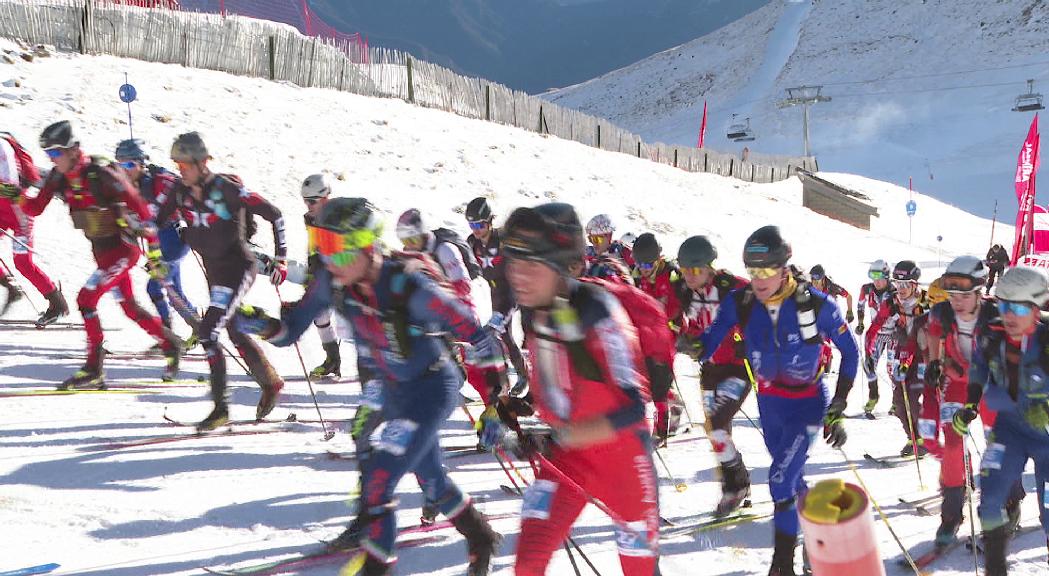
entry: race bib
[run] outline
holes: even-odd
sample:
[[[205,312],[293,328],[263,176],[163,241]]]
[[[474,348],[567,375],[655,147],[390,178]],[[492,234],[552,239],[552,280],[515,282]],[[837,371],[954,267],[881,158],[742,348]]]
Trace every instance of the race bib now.
[[[384,451],[396,456],[403,456],[406,452],[418,427],[418,423],[404,419],[397,419],[381,423],[370,437],[371,444],[377,451]]]
[[[534,482],[524,493],[521,515],[522,519],[529,519],[548,520],[550,516],[550,510],[552,506],[552,501],[558,487],[557,483],[549,480],[539,479]]]
[[[655,554],[650,545],[650,541],[645,521],[628,522],[629,529],[616,525],[615,530],[618,550],[621,556],[632,557],[653,557]]]
[[[960,403],[949,402],[941,405],[940,410],[940,419],[941,425],[950,425],[952,422],[954,414],[964,406]]]

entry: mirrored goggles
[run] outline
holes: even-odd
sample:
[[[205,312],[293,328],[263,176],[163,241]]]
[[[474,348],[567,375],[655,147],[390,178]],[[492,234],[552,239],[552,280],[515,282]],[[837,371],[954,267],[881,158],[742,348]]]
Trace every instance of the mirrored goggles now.
[[[873,270],[868,272],[868,277],[872,280],[885,280],[889,278],[889,274],[882,270]]]
[[[773,278],[781,274],[782,268],[767,268],[755,267],[746,269],[748,276],[753,279],[762,280]]]
[[[1031,304],[1024,302],[1019,302],[1000,300],[998,303],[998,308],[1001,315],[1009,314],[1020,317],[1025,317],[1033,313],[1034,308]]]

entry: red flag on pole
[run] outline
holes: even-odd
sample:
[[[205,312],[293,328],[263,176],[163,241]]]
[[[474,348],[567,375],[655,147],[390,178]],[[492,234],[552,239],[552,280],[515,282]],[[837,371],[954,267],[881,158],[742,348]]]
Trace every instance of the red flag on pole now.
[[[1019,207],[1015,224],[1016,228],[1011,262],[1014,266],[1021,257],[1029,252],[1029,247],[1033,240],[1035,189],[1035,173],[1038,167],[1039,153],[1038,115],[1036,114],[1032,122],[1027,136],[1020,150],[1015,179],[1015,190]]]
[[[705,136],[707,124],[707,102],[705,99],[704,104],[701,126],[698,138],[697,145],[698,148],[703,148],[705,141]]]

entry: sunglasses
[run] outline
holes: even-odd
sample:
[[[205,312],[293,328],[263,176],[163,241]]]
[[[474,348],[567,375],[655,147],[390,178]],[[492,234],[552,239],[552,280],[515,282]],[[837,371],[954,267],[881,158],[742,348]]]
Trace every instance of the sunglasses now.
[[[604,235],[589,235],[588,238],[591,243],[596,246],[602,245],[610,242],[610,236]]]
[[[471,230],[481,230],[486,228],[490,225],[490,221],[468,221],[468,224]]]
[[[748,275],[753,279],[764,280],[776,277],[781,274],[782,268],[773,268],[754,267],[746,269]]]
[[[960,294],[961,293],[969,293],[975,291],[978,287],[973,279],[965,276],[943,276],[941,279],[941,288],[950,293]]]
[[[656,267],[656,261],[650,262],[644,262],[638,261],[637,264],[638,268],[645,271],[650,271]]]
[[[690,267],[681,267],[682,272],[692,275],[699,275],[705,271],[711,269],[711,267],[692,266]]]
[[[51,148],[45,150],[45,154],[47,155],[49,159],[54,160],[62,156],[66,149],[60,148]]]
[[[998,307],[1000,314],[1004,315],[1008,313],[1009,314],[1020,317],[1025,317],[1033,313],[1034,309],[1030,304],[1023,302],[1005,301],[1001,299],[998,303]]]
[[[888,279],[888,275],[886,272],[879,270],[875,270],[873,271],[869,271],[868,276],[871,280],[883,280]]]
[[[130,160],[128,161],[119,161],[118,164],[122,169],[131,170],[139,166],[139,161],[135,160]]]
[[[312,206],[318,203],[322,199],[318,198],[304,198],[303,200],[306,205],[311,206]]]
[[[366,250],[370,250],[378,239],[373,230],[363,229],[355,230],[348,233],[344,233],[314,226],[308,228],[308,234],[311,245],[315,247],[324,262],[339,266],[344,266],[354,263],[359,255]]]

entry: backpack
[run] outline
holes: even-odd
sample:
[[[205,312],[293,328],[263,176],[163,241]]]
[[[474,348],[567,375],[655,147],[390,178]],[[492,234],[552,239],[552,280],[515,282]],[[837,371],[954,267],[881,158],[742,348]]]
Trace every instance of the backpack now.
[[[249,213],[246,209],[241,208],[240,213],[241,239],[245,242],[249,242],[253,237],[257,231],[257,225],[253,214]],[[226,174],[216,174],[217,179],[223,179],[233,184],[239,189],[245,188],[243,182],[239,176],[232,174]],[[176,204],[181,206],[186,199],[180,194],[176,199]],[[189,189],[186,185],[187,194]],[[189,194],[191,198],[193,194]],[[197,200],[193,199],[194,203]]]
[[[448,243],[454,245],[460,252],[471,281],[481,275],[482,270],[478,263],[473,251],[467,243],[460,237],[458,233],[450,229],[444,228],[438,228],[433,231],[438,243]]]
[[[29,154],[13,135],[7,132],[0,132],[0,138],[6,140],[12,148],[15,154],[15,158],[17,162],[20,184],[21,188],[26,188],[37,185],[41,178],[40,174],[32,158]]]
[[[660,302],[637,287],[625,283],[608,281],[600,278],[586,277],[578,279],[582,282],[599,286],[616,298],[627,314],[636,331],[643,356],[664,363],[672,363],[675,352],[675,337],[669,327],[669,323],[664,308]]]

